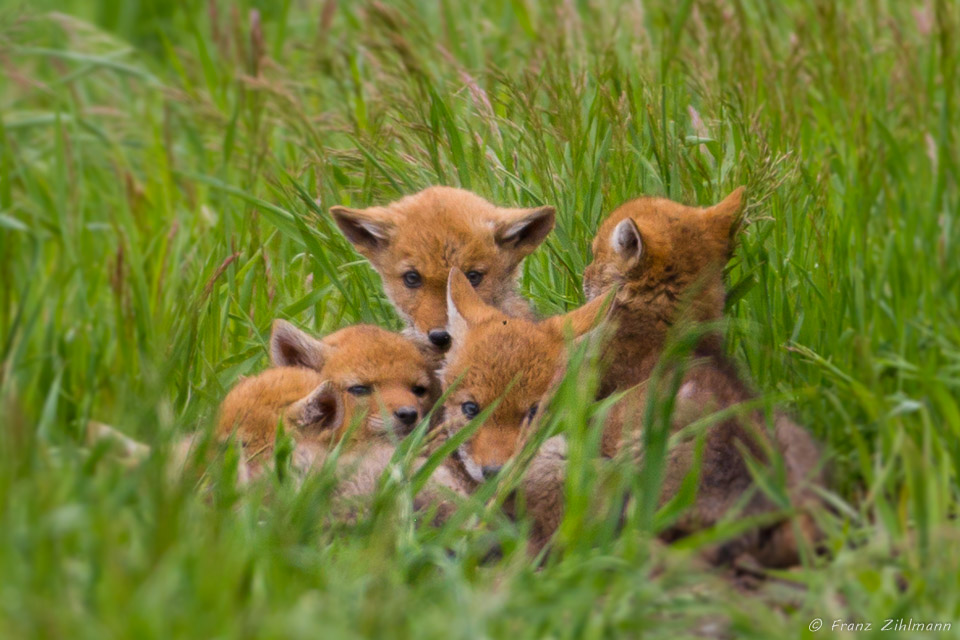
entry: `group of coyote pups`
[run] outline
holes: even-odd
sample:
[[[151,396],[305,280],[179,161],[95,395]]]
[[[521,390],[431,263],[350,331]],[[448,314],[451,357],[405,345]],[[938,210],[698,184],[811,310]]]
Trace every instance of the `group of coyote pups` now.
[[[254,476],[270,465],[279,421],[295,441],[291,464],[305,472],[316,465],[339,443],[338,467],[345,469],[338,492],[346,497],[372,492],[401,440],[424,420],[442,393],[444,404],[434,409],[429,434],[442,441],[469,425],[470,434],[437,469],[415,500],[416,508],[437,508],[489,481],[539,427],[550,397],[563,376],[573,341],[589,333],[599,341],[597,400],[617,395],[601,426],[599,457],[631,455],[640,463],[647,403],[669,401],[673,407],[669,427],[676,443],[665,453],[660,505],[673,497],[694,476],[697,489],[692,505],[660,535],[667,542],[711,526],[728,517],[768,516],[755,529],[704,552],[712,563],[729,563],[745,555],[766,566],[790,566],[820,536],[813,517],[822,473],[819,449],[807,432],[784,415],[766,416],[726,355],[716,326],[725,309],[724,271],[745,206],[742,186],[713,207],[688,207],[663,198],[643,197],[622,204],[603,221],[592,243],[593,260],[582,275],[587,304],[564,315],[539,320],[514,287],[519,265],[554,229],[554,208],[501,208],[461,188],[432,187],[387,205],[358,209],[335,206],[329,211],[342,233],[380,274],[386,294],[409,327],[400,335],[371,325],[352,326],[318,339],[279,319],[274,322],[270,343],[271,368],[236,384],[221,405],[216,436],[235,439],[243,448],[245,474]],[[544,441],[519,485],[533,521],[531,548],[542,549],[562,519],[566,459],[563,435]],[[786,510],[758,487],[757,470],[777,466],[785,480],[791,506]],[[667,361],[663,351],[682,327],[693,331],[689,348]],[[698,421],[708,427],[684,438],[683,429]]]

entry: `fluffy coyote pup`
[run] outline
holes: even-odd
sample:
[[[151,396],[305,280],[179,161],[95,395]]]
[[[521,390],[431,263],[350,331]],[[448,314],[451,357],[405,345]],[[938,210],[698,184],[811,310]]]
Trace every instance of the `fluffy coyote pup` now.
[[[448,290],[448,329],[454,341],[441,376],[445,388],[458,382],[444,405],[444,429],[456,431],[490,404],[499,401],[492,413],[458,452],[458,457],[471,478],[478,482],[496,473],[520,446],[522,434],[535,418],[540,403],[565,365],[566,332],[577,338],[595,326],[606,301],[601,297],[574,311],[538,322],[510,317],[484,302],[472,288],[465,275],[455,269],[450,272]]]
[[[607,302],[604,298],[599,298],[574,311],[537,322],[509,316],[484,302],[459,270],[451,269],[449,277],[447,295],[449,332],[454,341],[441,374],[445,389],[458,382],[445,402],[443,429],[449,433],[456,432],[492,403],[499,402],[494,410],[455,454],[460,466],[473,482],[478,483],[497,473],[519,448],[537,415],[539,405],[565,369],[567,336],[580,337],[598,324]],[[558,436],[545,441],[527,468],[520,485],[533,524],[529,549],[535,553],[547,542],[562,518],[565,457],[565,440]]]
[[[389,436],[405,436],[430,409],[436,385],[426,360],[413,343],[399,335],[372,325],[356,325],[339,330],[321,339],[316,339],[283,320],[275,320],[270,342],[271,360],[274,367],[298,367],[316,372],[329,389],[326,396],[338,398],[342,421],[324,437],[339,439],[357,413],[362,412],[364,416],[353,437],[360,442],[378,438],[389,441]],[[220,429],[229,429],[233,415],[221,414]],[[239,393],[251,379],[240,383],[233,391]]]
[[[339,489],[340,496],[368,495],[375,488],[376,482],[394,455],[396,440],[410,432],[428,409],[428,397],[432,382],[424,356],[409,340],[377,327],[360,325],[340,330],[319,341],[282,320],[275,321],[271,340],[271,355],[274,367],[237,384],[222,403],[217,433],[219,439],[235,435],[243,446],[247,470],[255,476],[271,458],[277,426],[281,419],[295,442],[293,466],[301,472],[321,463],[333,446],[342,438],[355,420],[359,420],[337,464],[346,471]],[[436,492],[439,486],[461,494],[461,482],[452,469],[442,466],[433,474],[432,483],[418,499],[418,507],[439,497]]]
[[[386,294],[409,326],[412,334],[420,343],[428,343],[436,355],[450,348],[451,336],[447,330],[446,282],[451,267],[461,270],[483,301],[514,317],[529,317],[530,307],[515,291],[516,274],[521,261],[542,242],[554,226],[555,212],[552,207],[525,208],[500,208],[468,191],[440,186],[429,188],[388,205],[357,209],[335,206],[329,210],[342,233],[380,274]]]
[[[661,355],[673,325],[716,320],[722,317],[725,293],[721,271],[731,255],[734,227],[743,208],[742,186],[715,206],[704,209],[689,207],[661,198],[640,198],[621,205],[602,224],[592,246],[594,259],[584,273],[584,289],[588,299],[600,296],[614,286],[619,286],[609,317],[615,331],[606,349],[608,366],[601,384],[602,395],[647,382]],[[775,449],[782,455],[794,506],[804,508],[816,502],[809,485],[822,483],[818,448],[807,432],[783,416],[778,416],[772,443],[762,413],[755,412],[725,419],[708,428],[701,462],[699,492],[694,506],[665,536],[673,539],[714,524],[751,491],[742,515],[755,515],[773,510],[773,506],[754,485],[742,452],[764,463]],[[698,341],[679,387],[673,430],[704,416],[756,398],[723,352],[720,336],[712,332]],[[806,514],[793,523],[783,522],[717,549],[716,562],[731,560],[745,551],[767,566],[796,564],[799,547],[793,533],[800,532],[808,541],[817,537],[816,527]],[[612,455],[640,429],[647,390],[643,384],[628,393],[612,413],[603,438],[603,454]],[[696,440],[688,439],[669,451],[662,500],[675,496],[694,460]]]

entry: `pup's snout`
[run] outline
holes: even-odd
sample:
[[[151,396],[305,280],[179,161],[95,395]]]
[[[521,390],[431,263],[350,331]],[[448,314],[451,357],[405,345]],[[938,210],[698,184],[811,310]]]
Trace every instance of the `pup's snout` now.
[[[402,425],[411,426],[418,420],[418,410],[412,407],[406,406],[398,408],[394,412],[394,416]]]
[[[442,351],[446,351],[450,347],[451,341],[451,336],[446,330],[430,330],[428,333],[428,339],[432,344]]]
[[[488,479],[498,474],[502,468],[502,465],[484,465],[481,469],[483,477],[486,479]]]

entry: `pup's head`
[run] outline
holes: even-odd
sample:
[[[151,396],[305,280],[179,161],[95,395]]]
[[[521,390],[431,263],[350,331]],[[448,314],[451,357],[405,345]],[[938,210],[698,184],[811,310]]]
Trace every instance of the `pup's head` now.
[[[270,343],[272,364],[277,367],[296,367],[317,372],[320,378],[337,397],[342,410],[338,420],[328,423],[334,437],[338,437],[350,427],[355,416],[363,416],[355,434],[356,439],[365,440],[408,434],[430,408],[436,385],[424,356],[413,343],[403,337],[375,326],[357,325],[336,331],[320,341],[282,320],[275,320]]]
[[[588,299],[594,299],[616,284],[626,283],[629,288],[624,293],[636,293],[637,289],[653,291],[662,286],[683,289],[698,281],[705,287],[697,302],[703,319],[720,316],[723,308],[722,268],[729,259],[732,249],[732,232],[744,205],[744,188],[740,187],[717,205],[707,208],[690,207],[662,198],[639,198],[621,205],[603,222],[592,244],[593,262],[585,269],[583,281],[584,291]],[[655,300],[666,300],[670,296],[661,296]]]
[[[338,227],[359,252],[368,259],[381,276],[385,292],[399,312],[420,337],[441,353],[449,348],[451,337],[447,331],[446,284],[450,268],[456,268],[463,272],[482,300],[495,307],[502,307],[513,294],[515,275],[521,260],[535,249],[554,227],[555,213],[552,207],[524,209],[498,207],[467,191],[448,187],[432,187],[386,206],[357,209],[335,206],[330,211]]]
[[[455,269],[450,272],[447,294],[448,314],[448,330],[453,337],[453,344],[441,375],[445,388],[460,380],[445,402],[445,428],[456,431],[487,407],[500,400],[492,413],[458,452],[461,462],[473,480],[479,481],[498,470],[518,449],[523,434],[537,416],[538,408],[565,365],[566,335],[580,336],[596,325],[606,300],[600,298],[572,312],[536,323],[508,316],[483,301],[462,273]]]
[[[283,366],[269,369],[255,376],[243,379],[227,395],[220,408],[217,434],[222,438],[235,434],[252,458],[272,448],[277,427],[280,422],[298,438],[313,440],[327,439],[340,428],[344,421],[344,405],[342,394],[318,372],[304,367]]]

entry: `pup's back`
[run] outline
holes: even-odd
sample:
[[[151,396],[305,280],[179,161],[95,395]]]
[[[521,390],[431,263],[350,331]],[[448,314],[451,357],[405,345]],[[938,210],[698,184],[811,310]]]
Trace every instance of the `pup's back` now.
[[[680,334],[683,328],[701,332],[697,324],[722,319],[725,294],[721,270],[731,255],[733,236],[744,204],[742,187],[712,208],[690,207],[661,198],[638,198],[617,208],[602,224],[593,243],[594,259],[584,273],[584,289],[589,297],[601,295],[615,285],[620,285],[612,313],[616,331],[608,350],[612,355],[600,389],[603,394],[632,387],[613,411],[603,438],[603,452],[610,456],[639,438],[650,390],[649,378],[667,348],[671,333]],[[752,458],[762,466],[770,463],[774,452],[782,456],[794,505],[804,509],[815,502],[809,483],[820,483],[818,450],[808,433],[782,416],[777,418],[777,428],[771,433],[760,410],[751,410],[718,420],[707,429],[700,469],[699,490],[695,504],[665,535],[676,538],[717,523],[738,506],[744,516],[757,515],[775,508],[755,485],[746,459]],[[667,374],[687,366],[678,386],[672,423],[672,433],[707,416],[757,399],[723,351],[720,336],[714,331],[701,334],[689,356],[667,363]],[[796,561],[797,542],[786,532],[787,523],[745,535],[717,549],[717,561],[746,549],[770,565]],[[669,451],[662,500],[676,496],[695,460],[696,440],[687,438]],[[663,403],[672,389],[664,387],[653,394]],[[816,530],[807,516],[801,518],[805,531]]]

